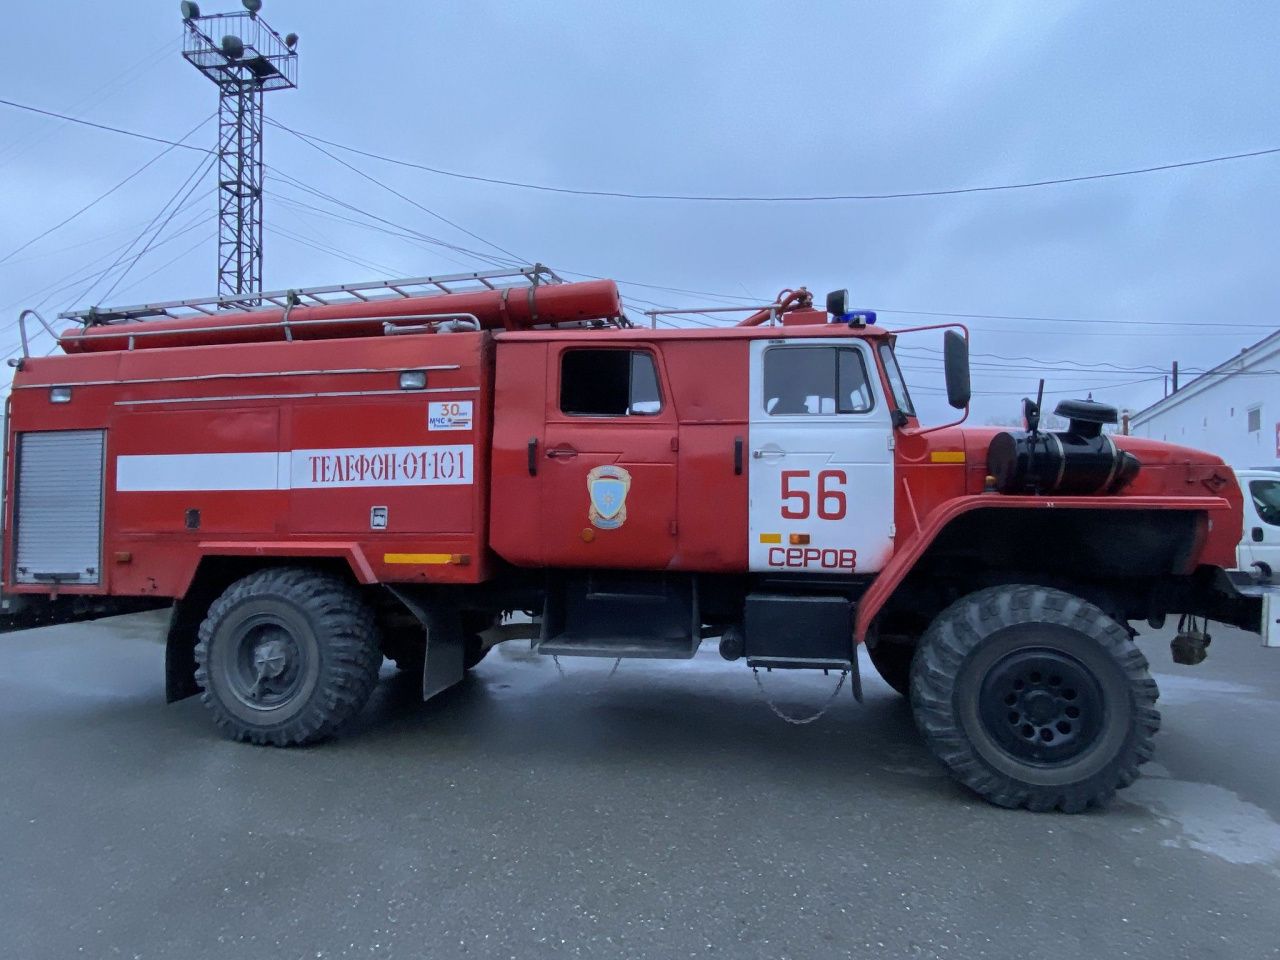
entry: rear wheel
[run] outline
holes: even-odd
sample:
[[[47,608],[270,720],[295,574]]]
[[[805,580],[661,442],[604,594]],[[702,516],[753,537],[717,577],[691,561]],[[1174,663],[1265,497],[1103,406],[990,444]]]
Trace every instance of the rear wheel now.
[[[911,671],[911,697],[916,721],[931,750],[957,780],[998,806],[1073,812],[1107,804],[1117,790],[1135,781],[1139,765],[1150,758],[1160,718],[1155,706],[1158,693],[1145,659],[1124,628],[1095,605],[1060,590],[1023,584],[981,590],[949,606],[926,631]]]
[[[278,568],[256,572],[234,583],[213,603],[198,633],[196,679],[203,689],[202,698],[218,725],[234,739],[281,746],[305,744],[332,736],[365,705],[376,681],[381,658],[374,615],[354,588],[345,581],[331,575],[299,568]]]

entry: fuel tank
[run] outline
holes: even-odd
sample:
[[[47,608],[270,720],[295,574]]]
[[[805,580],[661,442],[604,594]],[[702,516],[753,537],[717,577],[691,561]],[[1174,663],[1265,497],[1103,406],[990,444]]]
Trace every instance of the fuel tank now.
[[[65,353],[83,353],[152,348],[313,339],[333,339],[382,335],[381,321],[406,326],[443,315],[463,314],[475,317],[481,328],[516,330],[611,319],[623,313],[617,286],[612,280],[516,287],[418,297],[391,298],[323,306],[294,306],[287,315],[281,307],[195,317],[112,323],[70,328],[58,340]]]

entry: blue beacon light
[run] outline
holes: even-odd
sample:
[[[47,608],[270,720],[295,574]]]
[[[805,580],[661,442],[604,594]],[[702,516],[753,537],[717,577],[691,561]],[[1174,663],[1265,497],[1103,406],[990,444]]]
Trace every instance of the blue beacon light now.
[[[873,325],[877,322],[877,313],[873,310],[856,310],[841,315],[840,321],[845,323],[852,327],[857,327]]]

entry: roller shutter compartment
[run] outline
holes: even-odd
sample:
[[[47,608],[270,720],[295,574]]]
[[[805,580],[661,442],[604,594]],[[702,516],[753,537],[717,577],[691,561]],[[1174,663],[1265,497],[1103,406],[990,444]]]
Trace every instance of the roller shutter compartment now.
[[[100,582],[104,451],[104,430],[29,432],[19,434],[17,447],[15,517],[16,536],[14,580],[18,583],[64,583],[95,584]]]

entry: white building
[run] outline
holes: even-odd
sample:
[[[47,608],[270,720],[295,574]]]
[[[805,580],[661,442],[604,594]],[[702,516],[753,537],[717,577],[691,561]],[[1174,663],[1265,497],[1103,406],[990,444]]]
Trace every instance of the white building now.
[[[1174,393],[1131,417],[1129,433],[1212,452],[1236,469],[1280,466],[1280,330],[1185,384]]]

